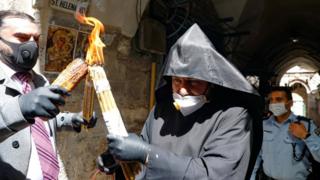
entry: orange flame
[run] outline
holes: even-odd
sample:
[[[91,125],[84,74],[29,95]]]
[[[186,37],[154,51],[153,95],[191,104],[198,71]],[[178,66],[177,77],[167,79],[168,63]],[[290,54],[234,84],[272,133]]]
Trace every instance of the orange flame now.
[[[105,46],[105,45],[100,38],[100,33],[102,32],[103,34],[104,30],[104,27],[102,23],[97,19],[93,17],[84,17],[86,16],[79,14],[81,13],[76,13],[75,17],[80,23],[87,24],[94,27],[92,31],[89,36],[89,46],[86,55],[86,62],[88,65],[92,65],[95,64],[100,65],[104,64],[104,60],[103,49]]]

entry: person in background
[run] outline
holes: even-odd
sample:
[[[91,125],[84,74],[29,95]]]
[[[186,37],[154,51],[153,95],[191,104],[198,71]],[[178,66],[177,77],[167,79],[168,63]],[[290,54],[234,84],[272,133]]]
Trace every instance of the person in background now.
[[[262,102],[258,94],[237,69],[218,53],[210,41],[197,24],[193,24],[173,46],[170,51],[161,74],[161,79],[156,91],[156,104],[146,121],[140,136],[131,133],[128,137],[116,136],[112,134],[107,135],[109,149],[97,159],[99,168],[106,173],[111,173],[116,170],[115,162],[139,162],[143,164],[143,170],[135,179],[193,179],[240,180],[250,176],[260,145],[261,137],[258,133],[262,131],[261,118]]]
[[[273,114],[267,119],[263,121],[263,142],[261,150],[256,162],[254,170],[251,178],[252,180],[259,179],[264,180],[262,179],[297,180],[302,180],[311,179],[312,173],[320,170],[312,169],[312,163],[320,162],[320,144],[319,131],[313,121],[304,117],[296,116],[291,110],[293,103],[291,91],[289,87],[273,87],[268,96],[269,109]]]
[[[27,179],[36,180],[54,180],[58,179],[59,169],[59,165],[55,143],[56,130],[67,126],[72,127],[77,131],[81,131],[81,124],[90,128],[94,126],[96,121],[96,116],[91,120],[92,124],[85,123],[80,113],[60,113],[59,107],[65,104],[64,96],[68,96],[67,91],[59,87],[49,86],[48,82],[44,76],[32,70],[38,58],[38,51],[39,29],[33,17],[21,12],[9,10],[0,11],[0,98],[1,96],[0,106],[0,179],[11,180],[23,180]]]

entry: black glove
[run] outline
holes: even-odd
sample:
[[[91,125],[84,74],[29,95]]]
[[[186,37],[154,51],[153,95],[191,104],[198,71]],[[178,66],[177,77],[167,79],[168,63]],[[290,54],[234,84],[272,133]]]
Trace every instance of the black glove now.
[[[95,127],[96,124],[98,119],[95,112],[93,112],[93,114],[90,120],[88,121],[90,122],[86,121],[85,121],[84,125],[88,128],[92,128]]]
[[[40,87],[26,94],[20,96],[18,100],[20,107],[22,113],[25,118],[31,122],[33,122],[35,117],[39,117],[52,118],[56,116],[60,111],[58,107],[60,105],[64,105],[65,103],[63,96],[69,96],[69,93],[64,89],[57,86],[50,86],[46,87]]]
[[[91,118],[88,123],[84,118],[82,112],[78,112],[80,113],[72,113],[72,125],[73,129],[77,132],[81,132],[81,126],[83,125],[87,127],[87,128],[91,128],[95,127],[97,120],[98,119],[95,112],[93,112],[93,114]]]
[[[145,164],[147,158],[151,150],[151,148],[149,144],[145,142],[139,137],[135,134],[131,134],[130,133],[128,137],[124,137],[110,134],[106,136],[109,142],[108,147],[111,154],[117,159],[123,161],[137,161],[142,163]]]
[[[107,174],[111,174],[115,173],[115,172],[120,166],[114,159],[112,155],[108,152],[110,151],[106,151],[97,158],[96,162],[98,167],[100,171],[105,173]]]

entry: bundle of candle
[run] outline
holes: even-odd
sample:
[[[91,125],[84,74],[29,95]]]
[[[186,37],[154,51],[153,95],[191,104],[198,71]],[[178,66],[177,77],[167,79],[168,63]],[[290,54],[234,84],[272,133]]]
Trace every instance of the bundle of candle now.
[[[125,127],[119,111],[115,102],[111,89],[110,85],[105,73],[104,69],[100,66],[89,66],[89,74],[93,82],[102,112],[103,118],[106,126],[109,133],[115,134],[121,136],[128,136],[128,134]],[[126,163],[121,163],[121,167],[126,178],[131,180],[134,179],[134,175],[138,173],[141,168],[140,164],[136,163],[124,164]]]
[[[57,85],[64,88],[69,92],[74,88],[87,73],[88,71],[88,66],[82,59],[78,58],[74,60],[59,74],[59,75],[52,84],[53,85]]]
[[[94,85],[99,102],[101,108],[104,121],[109,133],[122,136],[128,136],[128,134],[126,130],[119,111],[115,102],[114,98],[112,94],[110,85],[105,73],[104,69],[100,66],[89,66],[89,73]]]
[[[88,76],[85,86],[87,89],[86,97],[83,101],[90,101],[93,99],[93,95],[88,91],[94,87],[100,106],[105,124],[109,133],[110,133],[122,136],[128,136],[127,132],[113,96],[112,94],[110,85],[104,70],[102,66],[104,62],[103,49],[105,46],[99,37],[100,33],[104,31],[103,25],[100,21],[95,18],[82,16],[81,14],[76,14],[76,17],[79,22],[90,25],[94,27],[89,37],[89,45],[86,56],[86,62],[88,65],[90,78]],[[136,175],[140,170],[142,166],[138,163],[131,163],[129,164],[121,162],[120,164],[122,168],[124,176],[128,180],[134,180]],[[92,87],[90,79],[92,80],[94,86]],[[91,103],[84,102],[84,104],[89,104]]]
[[[85,84],[83,100],[82,104],[82,108],[83,116],[88,123],[90,122],[88,121],[92,118],[93,114],[93,107],[94,91],[91,78],[90,78],[89,74],[87,74]]]

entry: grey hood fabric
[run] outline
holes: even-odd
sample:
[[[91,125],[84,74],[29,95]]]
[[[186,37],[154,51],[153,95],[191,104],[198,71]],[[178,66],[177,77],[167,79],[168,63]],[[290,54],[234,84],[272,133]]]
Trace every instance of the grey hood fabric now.
[[[197,24],[194,24],[172,47],[169,53],[162,72],[162,78],[158,86],[159,90],[169,82],[163,79],[167,76],[173,76],[186,77],[198,79],[202,80],[227,88],[238,91],[255,95],[259,95],[258,93],[243,76],[238,70],[221,55],[216,51],[214,47],[210,41]]]
[[[172,95],[171,80],[170,76],[187,77],[207,81],[213,85],[212,91],[210,90],[211,95],[209,95],[210,104],[217,104],[223,106],[234,104],[238,106],[245,107],[253,118],[252,127],[252,136],[251,138],[252,146],[250,162],[246,178],[250,177],[252,169],[261,146],[262,140],[262,128],[261,117],[263,105],[263,102],[259,94],[235,67],[216,51],[213,45],[197,24],[193,24],[185,33],[171,48],[163,67],[156,91],[156,100],[158,104],[164,101],[172,101]],[[155,116],[161,116],[161,114],[156,105]]]

